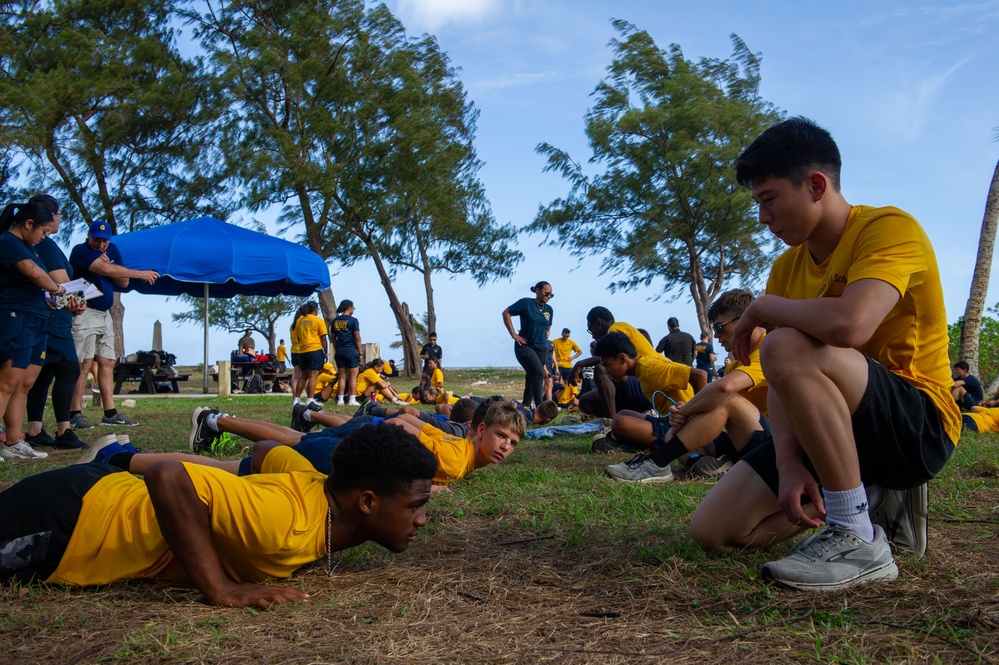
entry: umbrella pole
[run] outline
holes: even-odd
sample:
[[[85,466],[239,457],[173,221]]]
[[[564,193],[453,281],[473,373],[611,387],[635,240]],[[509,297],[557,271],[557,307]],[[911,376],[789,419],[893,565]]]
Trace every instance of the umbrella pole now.
[[[209,320],[208,307],[209,287],[208,283],[204,283],[204,350],[203,393],[207,395],[209,392]]]

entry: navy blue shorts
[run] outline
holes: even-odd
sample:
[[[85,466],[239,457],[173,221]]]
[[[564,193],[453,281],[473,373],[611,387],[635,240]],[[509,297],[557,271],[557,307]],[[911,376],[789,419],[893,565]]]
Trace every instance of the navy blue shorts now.
[[[303,371],[306,370],[313,370],[317,371],[322,370],[326,360],[326,354],[321,350],[308,352],[299,354],[300,365]]]
[[[47,320],[21,311],[0,310],[0,366],[11,360],[13,368],[25,369],[30,365],[40,365],[44,363],[47,336],[45,332]]]
[[[338,350],[335,352],[334,357],[335,365],[339,368],[343,368],[350,369],[359,367],[360,363],[360,358],[355,349],[355,353],[351,354],[345,354]]]
[[[962,424],[964,429],[971,432],[975,433],[979,432],[978,426],[975,420],[974,420],[969,416],[963,413],[962,418]]]
[[[935,477],[947,462],[955,447],[943,430],[939,412],[928,396],[872,359],[868,358],[868,386],[857,410],[852,417],[852,426],[858,453],[861,476],[864,485],[874,484],[901,490],[914,488]],[[759,446],[743,457],[777,495],[779,486],[775,448],[772,440]],[[804,465],[815,475],[814,469],[806,456]]]
[[[46,343],[45,364],[51,364],[59,362],[64,359],[72,363],[80,363],[77,354],[75,344],[72,338],[67,339],[49,335]]]
[[[300,359],[300,354],[296,353],[291,353],[290,356],[291,367],[300,367],[301,364]]]

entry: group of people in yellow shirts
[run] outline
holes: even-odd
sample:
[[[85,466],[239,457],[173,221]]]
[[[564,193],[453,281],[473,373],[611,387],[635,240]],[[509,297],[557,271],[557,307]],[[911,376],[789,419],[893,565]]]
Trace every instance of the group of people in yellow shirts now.
[[[763,295],[737,289],[720,294],[706,314],[716,338],[734,359],[721,380],[708,383],[703,371],[662,358],[642,334],[601,306],[590,309],[586,324],[595,341],[591,357],[582,359],[564,331],[559,372],[569,386],[592,368],[596,388],[577,397],[582,413],[607,419],[608,431],[599,438],[604,449],[639,451],[631,460],[605,467],[607,476],[621,482],[658,483],[673,480],[672,465],[685,459],[718,479],[690,517],[690,537],[702,547],[734,552],[766,548],[816,528],[787,555],[764,564],[760,577],[802,591],[830,591],[899,577],[894,552],[925,553],[928,537],[927,483],[945,466],[960,437],[962,418],[953,397],[942,287],[933,248],[917,221],[898,208],[850,205],[840,190],[841,154],[829,133],[808,119],[797,117],[779,122],[755,139],[735,162],[736,177],[757,203],[760,222],[789,248],[774,263]],[[199,450],[224,431],[259,440],[252,457],[240,462],[144,455],[111,439],[87,454],[102,461],[34,475],[0,494],[0,576],[87,585],[137,577],[191,581],[213,604],[266,606],[307,597],[301,590],[262,584],[286,576],[307,560],[322,559],[332,571],[332,552],[371,539],[399,552],[418,537],[433,481],[447,482],[508,456],[529,422],[511,399],[452,404],[452,420],[470,418],[465,437],[426,431],[428,417],[370,403],[369,413],[349,418],[296,404],[297,429],[200,410],[192,415],[191,448]],[[503,314],[525,372],[525,403],[540,412],[542,343],[552,320],[552,285],[542,281]],[[295,390],[311,399],[328,350],[326,326],[310,302],[295,319],[292,355],[304,377]],[[360,354],[359,328],[350,321],[354,304],[342,300],[334,356],[340,382]],[[351,395],[381,393],[380,382],[366,380],[365,390]],[[511,316],[529,319],[529,329],[514,330]],[[382,397],[404,401],[391,389]]]

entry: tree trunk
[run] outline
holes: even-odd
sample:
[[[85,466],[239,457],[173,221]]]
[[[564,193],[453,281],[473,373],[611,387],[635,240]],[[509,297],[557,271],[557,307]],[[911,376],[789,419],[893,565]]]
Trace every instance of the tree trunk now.
[[[306,245],[325,260],[327,256],[322,249],[322,241],[320,231],[315,220],[308,195],[308,191],[304,185],[300,185],[297,190],[301,210],[302,210],[306,233]],[[335,318],[337,305],[331,287],[319,292],[319,305],[324,319],[327,323]]]
[[[430,266],[423,235],[420,229],[419,222],[415,226],[415,232],[417,243],[420,253],[427,305],[427,310],[426,331],[428,335],[432,332],[436,332],[436,313],[432,283],[432,268]]]
[[[336,312],[337,306],[331,287],[319,291],[319,304],[324,320],[328,323],[337,316]]]
[[[404,354],[404,362],[402,373],[408,376],[417,375],[418,369],[419,351],[415,331],[407,304],[399,300],[380,254],[374,244],[366,239],[365,243],[376,268],[381,282],[390,302],[390,306],[396,319],[401,335]]]
[[[110,310],[113,325],[115,340],[115,354],[116,358],[120,358],[126,355],[125,353],[123,327],[123,320],[125,309],[121,302],[119,292],[115,292],[113,304]]]
[[[984,382],[993,377],[982,377],[979,365],[979,340],[982,318],[989,281],[994,248],[997,224],[999,217],[999,163],[997,163],[987,197],[981,230],[975,267],[961,331],[960,359],[969,363],[974,374]]]

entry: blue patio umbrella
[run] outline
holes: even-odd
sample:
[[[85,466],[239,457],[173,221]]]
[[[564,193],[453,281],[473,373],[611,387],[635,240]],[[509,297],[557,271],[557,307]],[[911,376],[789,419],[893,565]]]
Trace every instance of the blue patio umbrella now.
[[[155,270],[161,277],[152,285],[132,279],[127,290],[154,295],[175,295],[186,294],[204,298],[205,324],[205,369],[204,390],[208,393],[208,298],[241,295],[286,295],[307,296],[330,286],[329,268],[322,258],[306,247],[262,233],[249,230],[208,217],[160,226],[115,236],[112,240],[122,253],[124,267],[139,270]]]

